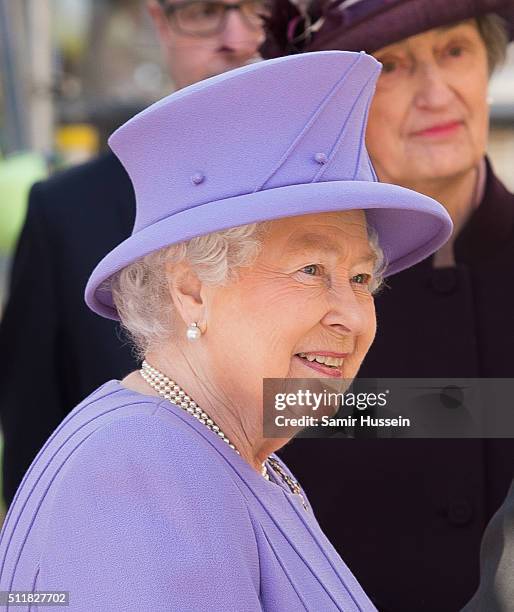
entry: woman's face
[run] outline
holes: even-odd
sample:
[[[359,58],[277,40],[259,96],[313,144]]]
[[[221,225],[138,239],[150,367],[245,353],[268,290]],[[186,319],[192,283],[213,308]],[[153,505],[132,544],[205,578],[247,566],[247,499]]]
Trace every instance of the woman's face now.
[[[207,314],[207,330],[202,339],[209,357],[209,367],[214,377],[231,396],[235,393],[248,399],[262,395],[262,378],[354,378],[374,338],[376,327],[374,303],[371,287],[375,256],[368,240],[365,215],[361,210],[339,213],[323,213],[278,220],[271,223],[265,235],[261,252],[251,267],[241,269],[238,279],[223,287],[213,288]]]
[[[380,179],[406,186],[422,188],[424,182],[458,176],[474,167],[485,153],[488,128],[488,107],[487,103],[488,69],[487,50],[473,19],[454,26],[430,30],[379,50],[374,55],[383,65],[370,113],[367,134],[367,146]]]

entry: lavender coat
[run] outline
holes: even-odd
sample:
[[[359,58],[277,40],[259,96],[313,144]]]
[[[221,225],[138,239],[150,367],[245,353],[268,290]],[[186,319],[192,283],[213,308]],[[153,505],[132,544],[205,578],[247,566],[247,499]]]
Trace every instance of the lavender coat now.
[[[376,610],[344,563],[325,537],[313,515],[273,474],[269,483],[214,434],[181,409],[160,398],[142,395],[123,388],[118,381],[107,382],[71,412],[44,446],[24,478],[11,507],[0,537],[0,590],[69,590],[71,611],[195,611],[238,612],[299,610],[365,612]]]

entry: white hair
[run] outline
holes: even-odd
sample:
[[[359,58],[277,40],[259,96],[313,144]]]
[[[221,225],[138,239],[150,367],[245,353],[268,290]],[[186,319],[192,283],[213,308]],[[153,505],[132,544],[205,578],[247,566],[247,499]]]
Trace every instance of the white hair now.
[[[507,22],[498,15],[494,13],[489,13],[476,18],[478,30],[483,41],[486,47],[490,75],[503,64],[506,58],[508,43],[509,45],[509,32]]]
[[[246,225],[196,237],[188,241],[163,248],[148,255],[127,266],[111,279],[111,291],[121,322],[134,346],[138,357],[142,358],[150,350],[154,350],[170,339],[174,335],[175,319],[175,311],[171,299],[165,267],[168,263],[177,264],[185,261],[192,267],[201,282],[213,286],[221,286],[236,278],[238,270],[251,264],[259,254],[263,236],[270,223],[266,222]],[[382,250],[379,246],[377,233],[368,225],[369,243],[376,256],[374,275],[371,289],[374,294],[382,283],[382,277],[386,264]]]

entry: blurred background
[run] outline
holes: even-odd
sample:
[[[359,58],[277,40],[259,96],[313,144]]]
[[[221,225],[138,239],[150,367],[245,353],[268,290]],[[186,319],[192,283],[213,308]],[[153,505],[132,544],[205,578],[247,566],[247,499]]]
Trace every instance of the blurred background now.
[[[0,313],[5,300],[6,277],[10,258],[25,215],[27,194],[31,184],[59,168],[84,161],[106,147],[106,138],[115,128],[144,107],[172,90],[166,71],[161,68],[160,49],[143,0],[0,0]]]

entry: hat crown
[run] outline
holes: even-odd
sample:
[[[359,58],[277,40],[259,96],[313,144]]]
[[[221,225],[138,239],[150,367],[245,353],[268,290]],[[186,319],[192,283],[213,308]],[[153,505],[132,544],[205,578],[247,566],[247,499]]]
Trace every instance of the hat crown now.
[[[364,142],[367,114],[381,66],[375,59],[362,53],[327,51],[260,62],[204,81],[173,94],[151,106],[120,128],[110,137],[109,144],[129,173],[136,195],[136,211],[135,233],[167,217],[208,203],[285,186],[331,181],[377,181]]]
[[[451,221],[443,207],[429,198],[400,187],[378,183],[365,147],[366,120],[380,66],[376,60],[364,54],[335,51],[325,51],[263,61],[204,81],[175,93],[145,110],[116,131],[110,139],[111,146],[127,170],[134,186],[137,211],[134,233],[105,256],[92,273],[84,293],[91,310],[110,318],[119,319],[112,291],[112,279],[125,267],[154,251],[200,236],[238,226],[294,216],[360,209],[366,211],[367,222],[376,231],[387,262],[387,273],[393,273],[419,261],[439,247],[451,234]]]

